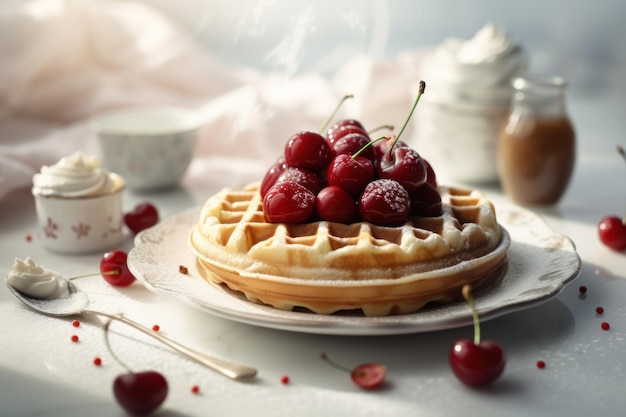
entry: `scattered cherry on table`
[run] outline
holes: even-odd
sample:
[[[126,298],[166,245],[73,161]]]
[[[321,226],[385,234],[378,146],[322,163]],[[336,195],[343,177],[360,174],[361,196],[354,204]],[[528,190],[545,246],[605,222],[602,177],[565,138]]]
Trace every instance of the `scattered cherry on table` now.
[[[622,251],[626,249],[626,216],[621,218],[615,215],[609,215],[602,218],[598,224],[598,235],[601,242],[608,247],[617,251]],[[617,151],[626,162],[626,152],[621,146],[617,146]]]
[[[505,367],[505,358],[503,350],[497,342],[489,340],[480,341],[480,328],[478,315],[475,307],[470,285],[466,284],[463,288],[462,292],[471,310],[474,324],[474,340],[462,339],[456,342],[452,347],[449,353],[449,361],[452,371],[459,380],[467,385],[475,387],[486,385],[497,379],[502,373]]]
[[[158,211],[154,205],[148,202],[144,202],[139,204],[131,211],[124,214],[124,221],[127,227],[135,234],[139,233],[141,231],[153,226],[158,223],[159,219]]]
[[[321,353],[320,357],[327,363],[339,370],[349,373],[353,382],[360,387],[364,389],[374,389],[380,387],[384,382],[386,375],[386,367],[384,364],[371,362],[359,365],[352,369],[346,367],[330,359],[325,353]]]
[[[132,284],[135,280],[134,275],[129,271],[127,263],[127,253],[120,250],[113,250],[104,254],[100,262],[100,271],[103,278],[111,285],[119,287],[124,287]]]

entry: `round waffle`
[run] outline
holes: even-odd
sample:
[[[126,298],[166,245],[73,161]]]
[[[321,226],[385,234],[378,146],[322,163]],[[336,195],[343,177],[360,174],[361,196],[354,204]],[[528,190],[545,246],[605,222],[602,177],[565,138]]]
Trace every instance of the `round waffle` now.
[[[189,241],[205,279],[242,293],[251,301],[271,305],[284,311],[300,307],[322,315],[347,310],[361,310],[367,317],[415,312],[431,301],[447,302],[459,297],[461,287],[468,282],[477,287],[486,280],[500,275],[510,241],[508,234],[497,222],[493,205],[479,191],[439,186],[443,204],[443,214],[435,218],[413,217],[402,227],[383,227],[364,222],[345,224],[322,221],[303,224],[267,223],[264,218],[258,184],[253,184],[241,190],[225,189],[208,199],[203,208],[198,222],[191,232]]]

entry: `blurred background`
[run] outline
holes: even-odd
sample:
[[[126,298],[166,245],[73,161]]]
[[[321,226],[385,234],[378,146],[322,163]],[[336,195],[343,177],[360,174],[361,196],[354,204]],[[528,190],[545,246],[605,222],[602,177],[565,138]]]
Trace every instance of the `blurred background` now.
[[[392,57],[405,50],[434,47],[450,36],[468,40],[486,23],[495,23],[527,49],[533,67],[537,72],[561,74],[570,81],[573,88],[588,90],[626,87],[626,10],[622,0],[582,0],[574,2],[566,0],[526,0],[522,2],[490,0],[252,0],[143,0],[173,19],[216,56],[227,62],[291,74],[308,72],[327,73],[339,67],[354,55],[365,54],[377,58]]]
[[[330,74],[353,56],[365,54],[376,59],[388,58],[407,50],[434,47],[449,37],[468,39],[487,23],[495,23],[527,49],[534,69],[540,72],[561,74],[569,80],[574,88],[587,90],[624,88],[626,84],[622,75],[626,73],[626,24],[626,10],[622,0],[581,0],[574,2],[566,0],[526,0],[522,2],[505,2],[497,0],[251,0],[82,0],[0,0],[0,16],[5,29],[0,28],[0,44],[14,44],[12,48],[29,48],[27,41],[20,45],[20,32],[9,32],[6,18],[14,9],[29,5],[35,15],[43,16],[79,3],[140,4],[154,8],[215,57],[225,63],[252,67],[291,76],[305,73]],[[147,22],[137,19],[135,25],[148,31]],[[2,56],[4,66],[11,56]]]
[[[196,151],[196,159],[222,156],[258,159],[264,167],[274,159],[288,137],[297,130],[317,128],[344,93],[356,95],[342,110],[344,115],[364,119],[369,126],[402,125],[415,95],[415,87],[428,54],[450,38],[468,40],[487,24],[495,24],[526,52],[531,73],[559,75],[568,80],[567,100],[575,103],[570,112],[579,130],[581,149],[593,149],[591,131],[622,132],[626,111],[626,8],[621,0],[526,0],[518,3],[495,0],[49,0],[0,0],[0,197],[12,187],[27,186],[34,171],[77,149],[97,153],[97,146],[85,123],[95,114],[122,107],[147,104],[176,104],[198,109],[206,121]],[[18,185],[6,179],[22,175]],[[596,110],[596,100],[602,100],[603,110]]]

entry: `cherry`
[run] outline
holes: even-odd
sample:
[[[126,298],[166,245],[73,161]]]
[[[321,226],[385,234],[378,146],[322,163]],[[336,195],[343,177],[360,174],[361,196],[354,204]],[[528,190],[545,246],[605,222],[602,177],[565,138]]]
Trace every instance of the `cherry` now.
[[[440,216],[442,212],[442,199],[437,189],[427,182],[414,192],[410,193],[411,205],[411,214],[416,216],[433,217]]]
[[[156,224],[159,220],[159,215],[155,206],[148,202],[144,202],[139,204],[131,211],[124,215],[124,221],[128,228],[135,234]]]
[[[344,154],[353,155],[360,151],[359,155],[368,159],[371,161],[376,161],[376,156],[374,148],[371,146],[367,146],[370,142],[370,138],[364,134],[358,133],[350,133],[340,138],[331,145],[334,155],[339,155]]]
[[[289,181],[290,182],[294,182],[303,186],[315,194],[319,192],[323,187],[321,179],[313,172],[309,170],[301,168],[296,168],[288,167],[279,175],[276,181],[276,184]]]
[[[284,157],[280,157],[268,170],[265,175],[262,181],[260,188],[261,197],[264,197],[267,192],[276,182],[276,181],[283,171],[287,168],[287,164],[285,162]]]
[[[325,362],[338,369],[350,373],[352,381],[360,387],[366,389],[374,389],[380,386],[384,381],[386,374],[386,366],[379,363],[368,363],[362,364],[352,369],[350,369],[333,361],[323,352],[320,356]]]
[[[612,249],[619,251],[626,249],[626,224],[624,224],[624,220],[616,216],[607,216],[602,218],[598,226],[598,231],[601,242]]]
[[[343,127],[350,126],[354,126],[362,130],[362,131],[366,131],[366,130],[361,122],[355,119],[349,118],[347,119],[342,119],[336,122],[333,127],[329,130],[329,134],[334,132]]]
[[[304,131],[295,134],[290,138],[285,146],[284,155],[286,164],[290,167],[303,168],[315,171],[319,171],[327,165],[332,158],[332,151],[327,141],[319,134],[314,132]]]
[[[399,147],[408,147],[408,144],[400,140],[396,140],[393,136],[388,136],[380,140],[376,141],[372,146],[375,152],[377,160],[381,160],[384,154],[389,153],[392,147],[398,148]]]
[[[355,197],[359,197],[365,188],[372,180],[374,176],[374,171],[372,163],[367,159],[360,156],[354,157],[347,154],[341,154],[334,158],[328,166],[327,177],[328,184],[340,187],[347,191]]]
[[[135,280],[135,278],[129,270],[127,264],[127,254],[120,250],[113,250],[104,254],[100,262],[100,271],[104,279],[110,284],[114,286],[123,287],[132,284]]]
[[[108,332],[111,321],[107,321],[104,326],[105,336],[105,343],[114,358],[127,372],[116,377],[113,384],[113,390],[114,396],[119,404],[123,408],[130,414],[138,416],[146,415],[157,409],[165,400],[168,394],[168,383],[164,376],[160,373],[155,371],[133,372],[113,353],[110,342]]]
[[[389,179],[379,179],[369,183],[365,188],[358,202],[358,212],[365,221],[376,224],[386,226],[397,226],[405,223],[410,214],[410,198],[408,193],[405,188],[396,181]]]
[[[394,147],[392,151],[384,154],[380,160],[378,170],[379,177],[391,179],[398,181],[407,191],[411,192],[416,190],[422,186],[426,181],[427,177],[427,168],[421,156],[413,149],[409,147]]]
[[[626,249],[626,215],[623,219],[616,216],[606,216],[601,219],[598,225],[598,232],[601,242],[612,249],[619,251]],[[623,147],[618,145],[617,147],[617,151],[626,162],[626,152]]]
[[[427,168],[420,155],[414,150],[407,146],[396,146],[410,119],[425,89],[425,83],[420,80],[418,93],[412,108],[401,129],[388,150],[382,147],[389,144],[389,142],[379,145],[380,150],[384,151],[379,161],[378,173],[381,178],[386,178],[396,180],[410,192],[417,190],[421,185],[425,183],[427,178]]]
[[[163,375],[155,371],[143,371],[145,372],[123,374],[116,377],[114,381],[113,388],[114,395],[119,404],[130,414],[140,416],[149,414],[160,406],[166,398],[168,393],[168,384]]]
[[[263,199],[263,210],[266,221],[272,223],[304,223],[310,218],[315,208],[315,203],[316,197],[312,192],[303,186],[291,181],[285,181],[271,187]]]
[[[346,136],[350,134],[357,134],[362,135],[369,139],[369,135],[367,133],[363,128],[353,125],[346,125],[331,129],[327,134],[326,139],[329,145],[333,146],[337,141]]]
[[[316,200],[316,209],[318,214],[323,220],[344,223],[348,223],[352,221],[356,212],[356,204],[352,196],[345,190],[337,186],[330,185],[321,190],[318,194]]]
[[[462,292],[470,307],[472,314],[474,325],[474,342],[467,339],[461,339],[454,344],[449,353],[449,361],[452,371],[460,381],[470,386],[480,386],[485,385],[493,381],[499,377],[503,371],[505,366],[505,357],[502,349],[498,343],[488,340],[484,341],[480,341],[480,328],[478,315],[476,311],[473,298],[471,294],[471,286],[467,283],[463,288]]]

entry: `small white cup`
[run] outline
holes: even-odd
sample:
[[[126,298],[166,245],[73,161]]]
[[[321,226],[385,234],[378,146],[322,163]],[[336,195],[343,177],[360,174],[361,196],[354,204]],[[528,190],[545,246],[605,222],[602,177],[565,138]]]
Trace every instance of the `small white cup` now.
[[[35,199],[37,218],[42,245],[47,249],[53,252],[67,254],[84,254],[111,249],[122,242],[124,238],[123,227],[123,203],[122,199],[124,186],[114,193],[95,197],[73,198],[34,195]]]
[[[126,179],[128,187],[133,190],[153,190],[167,188],[177,185],[187,169],[194,155],[197,132],[200,125],[199,118],[195,112],[180,107],[164,106],[150,106],[124,109],[96,116],[91,121],[92,130],[97,134],[102,152],[103,163],[108,169],[121,175]]]

